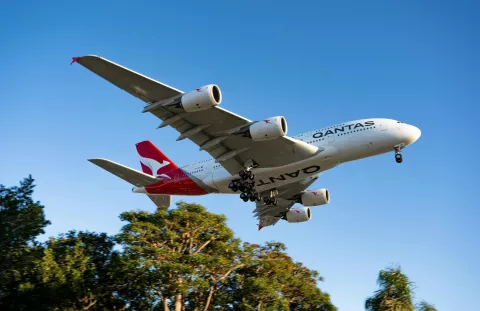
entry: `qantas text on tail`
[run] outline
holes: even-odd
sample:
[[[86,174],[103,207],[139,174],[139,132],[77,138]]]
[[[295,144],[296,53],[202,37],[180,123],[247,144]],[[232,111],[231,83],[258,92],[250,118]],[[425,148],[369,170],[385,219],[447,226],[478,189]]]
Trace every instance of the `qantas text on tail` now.
[[[223,96],[217,85],[207,85],[186,93],[154,80],[98,56],[74,57],[73,63],[78,63],[117,86],[147,103],[143,110],[156,116],[161,120],[159,128],[170,126],[179,132],[178,140],[189,139],[211,155],[213,159],[179,167],[147,140],[135,145],[140,158],[141,172],[106,159],[91,159],[90,161],[134,185],[133,192],[146,194],[159,206],[169,206],[171,195],[202,195],[210,193],[240,194],[242,200],[256,203],[255,214],[259,220],[259,228],[276,224],[281,218],[290,222],[303,222],[311,219],[310,207],[329,203],[330,195],[327,189],[306,190],[322,173],[342,163],[393,151],[397,163],[403,162],[401,150],[414,143],[422,133],[417,127],[391,119],[374,118],[352,121],[291,137],[287,136],[288,126],[285,118],[280,116],[254,121],[249,120],[219,107]],[[296,203],[301,203],[301,207],[292,207]]]

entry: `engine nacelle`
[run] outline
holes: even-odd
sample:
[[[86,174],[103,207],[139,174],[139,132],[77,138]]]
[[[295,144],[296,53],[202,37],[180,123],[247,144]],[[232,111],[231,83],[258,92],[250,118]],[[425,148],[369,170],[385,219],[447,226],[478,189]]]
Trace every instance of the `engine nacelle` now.
[[[255,122],[249,126],[248,133],[253,141],[262,141],[269,140],[285,136],[287,133],[288,128],[287,126],[286,119],[282,116],[275,116],[277,117],[272,117],[264,120]]]
[[[305,206],[316,206],[320,205],[327,204],[330,202],[330,195],[328,190],[326,189],[319,189],[315,190],[308,190],[306,191],[301,195],[299,203],[300,203]]]
[[[286,220],[290,223],[300,222],[304,222],[310,220],[311,218],[311,213],[310,208],[306,207],[300,207],[296,208],[291,208],[286,214]]]
[[[180,106],[187,112],[194,112],[210,108],[216,106],[220,104],[222,100],[222,95],[220,90],[217,85],[211,84],[212,85],[207,85],[184,94],[181,98]]]

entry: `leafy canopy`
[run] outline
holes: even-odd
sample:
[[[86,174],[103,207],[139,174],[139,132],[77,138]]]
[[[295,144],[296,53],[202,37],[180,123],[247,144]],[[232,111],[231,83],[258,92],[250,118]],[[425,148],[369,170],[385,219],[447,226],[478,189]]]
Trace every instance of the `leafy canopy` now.
[[[374,293],[374,295],[366,300],[365,307],[367,311],[414,311],[414,306],[412,302],[412,289],[411,291],[412,284],[406,275],[402,273],[400,267],[391,267],[380,271],[377,282],[380,288]]]

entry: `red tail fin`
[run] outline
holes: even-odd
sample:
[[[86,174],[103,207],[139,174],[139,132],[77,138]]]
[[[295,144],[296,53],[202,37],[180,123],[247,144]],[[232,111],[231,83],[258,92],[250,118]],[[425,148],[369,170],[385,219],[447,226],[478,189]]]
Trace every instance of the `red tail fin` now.
[[[144,173],[152,175],[156,177],[165,177],[170,178],[164,173],[174,170],[179,167],[159,150],[149,141],[142,141],[144,142],[137,143],[136,146],[137,151],[140,157],[140,161],[142,169]]]

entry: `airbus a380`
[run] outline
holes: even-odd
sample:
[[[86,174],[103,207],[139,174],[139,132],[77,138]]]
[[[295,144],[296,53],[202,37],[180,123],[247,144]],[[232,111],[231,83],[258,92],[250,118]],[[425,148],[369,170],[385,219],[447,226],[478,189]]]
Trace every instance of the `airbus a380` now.
[[[255,121],[249,120],[219,107],[222,100],[222,93],[216,84],[207,85],[186,93],[154,80],[100,57],[91,55],[73,58],[72,63],[78,63],[115,85],[147,103],[143,110],[154,115],[162,120],[159,128],[170,126],[180,133],[177,140],[189,139],[211,155],[213,159],[179,167],[147,140],[136,145],[140,158],[142,172],[105,159],[90,159],[89,161],[134,185],[133,192],[147,194],[157,206],[170,206],[171,195],[203,195],[211,193],[240,194],[242,201],[256,202],[255,215],[259,220],[259,228],[276,224],[281,219],[291,222],[304,222],[311,219],[311,207],[330,203],[330,195],[327,189],[306,190],[323,172],[343,163],[393,151],[397,164],[402,162],[402,149],[418,140],[422,132],[416,127],[393,119],[372,118],[346,122],[291,137],[287,136],[287,123],[285,117],[277,116]],[[303,206],[293,207],[296,202]]]

